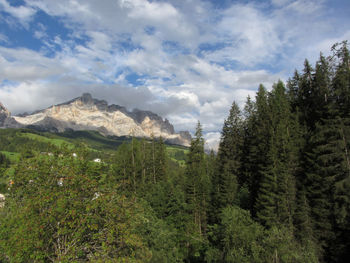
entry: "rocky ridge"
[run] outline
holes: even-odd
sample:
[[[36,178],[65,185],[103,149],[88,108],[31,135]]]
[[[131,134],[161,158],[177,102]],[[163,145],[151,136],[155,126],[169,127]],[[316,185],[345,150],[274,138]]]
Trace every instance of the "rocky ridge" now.
[[[3,127],[8,127],[19,128],[21,125],[15,121],[15,120],[12,116],[11,118],[11,113],[7,110],[1,102],[0,103],[0,128]]]
[[[0,126],[4,124],[5,121],[10,115],[9,111],[3,106],[1,102],[0,103]]]
[[[6,109],[1,103],[0,106],[0,127],[33,127],[56,132],[62,132],[66,130],[95,130],[104,135],[144,137],[146,138],[157,137],[161,137],[167,142],[180,145],[189,146],[191,139],[190,133],[182,131],[176,134],[173,126],[167,120],[152,112],[139,110],[128,111],[126,108],[118,105],[108,105],[107,101],[95,99],[88,93],[84,93],[82,96],[61,104],[55,105],[43,110],[37,111],[30,114],[26,113],[11,117],[10,113]]]

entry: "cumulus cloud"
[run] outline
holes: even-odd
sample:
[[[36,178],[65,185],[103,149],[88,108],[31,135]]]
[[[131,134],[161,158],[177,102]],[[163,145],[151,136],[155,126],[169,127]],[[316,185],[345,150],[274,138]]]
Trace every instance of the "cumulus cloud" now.
[[[0,12],[4,12],[27,28],[41,45],[40,50],[33,50],[24,43],[20,46],[11,46],[6,33],[0,33],[0,99],[12,112],[30,111],[56,104],[88,92],[97,98],[128,107],[151,110],[169,119],[177,130],[194,130],[198,119],[202,123],[208,145],[215,148],[219,139],[222,124],[234,99],[242,108],[248,95],[254,98],[257,87],[261,83],[270,88],[278,79],[285,80],[294,69],[300,65],[306,56],[316,61],[319,51],[328,50],[333,43],[350,37],[349,31],[339,26],[335,28],[337,20],[330,20],[326,1],[307,0],[273,0],[269,3],[239,1],[220,7],[214,7],[210,1],[193,0],[189,1],[105,0],[101,1],[41,0],[26,0],[24,5],[11,6],[9,1],[0,0]],[[36,21],[39,10],[63,25],[68,33],[57,33],[48,25]],[[350,24],[348,18],[344,24]]]
[[[224,44],[223,48],[210,52],[205,52],[205,56],[210,60],[215,62],[230,61],[236,61],[245,66],[253,66],[267,60],[269,60],[278,52],[281,47],[281,41],[279,38],[278,33],[275,27],[275,21],[269,17],[252,5],[236,4],[223,12],[222,17],[217,26],[217,41]]]
[[[209,150],[209,149],[214,151],[217,152],[218,148],[218,142],[219,142],[221,137],[221,133],[217,132],[207,132],[205,136],[205,148]]]
[[[0,10],[2,10],[16,18],[22,23],[24,23],[24,24],[28,22],[36,12],[35,8],[27,6],[20,6],[16,7],[11,5],[10,4],[7,0],[0,0]]]

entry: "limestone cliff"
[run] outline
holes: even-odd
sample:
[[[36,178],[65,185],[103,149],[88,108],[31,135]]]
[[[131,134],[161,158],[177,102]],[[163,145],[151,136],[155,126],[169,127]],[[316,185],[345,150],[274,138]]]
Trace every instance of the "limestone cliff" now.
[[[1,104],[1,101],[0,104],[0,126],[2,126],[5,121],[10,115],[10,114],[6,108]]]
[[[12,117],[19,124],[27,127],[29,126],[57,132],[62,132],[67,129],[78,130],[96,130],[105,135],[145,137],[149,138],[152,136],[161,137],[166,141],[175,144],[189,146],[191,138],[189,132],[183,132],[175,133],[174,128],[166,119],[164,120],[156,114],[148,111],[144,111],[136,109],[131,112],[127,111],[126,108],[116,105],[108,105],[107,101],[94,99],[90,94],[86,93],[81,96],[65,103],[53,106],[41,111],[37,111],[31,114],[24,114]],[[0,116],[0,126],[4,126],[1,122]],[[3,114],[7,114],[5,110]],[[5,118],[9,118],[10,114]]]
[[[22,126],[14,120],[15,119],[11,117],[11,113],[5,108],[1,102],[0,103],[0,128],[3,127],[9,127],[18,128]]]

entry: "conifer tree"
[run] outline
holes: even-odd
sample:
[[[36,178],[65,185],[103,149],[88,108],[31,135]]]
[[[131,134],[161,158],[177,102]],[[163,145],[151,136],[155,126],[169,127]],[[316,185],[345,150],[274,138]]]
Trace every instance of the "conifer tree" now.
[[[287,84],[287,92],[289,100],[291,107],[292,112],[296,112],[300,107],[298,99],[299,95],[299,88],[300,80],[300,76],[297,70],[296,69],[292,78],[288,79]]]
[[[296,159],[296,150],[293,133],[293,120],[291,116],[290,107],[285,90],[284,84],[280,81],[274,87],[269,97],[269,107],[271,112],[269,146],[266,155],[267,164],[263,169],[262,178],[256,206],[258,219],[266,225],[271,226],[277,223],[292,227],[292,219],[295,207],[295,180],[294,173],[295,169],[293,160]]]
[[[338,63],[335,68],[335,71],[332,88],[334,92],[336,104],[335,102],[338,124],[338,129],[340,142],[337,145],[337,154],[341,156],[341,158],[337,160],[339,166],[337,174],[335,177],[334,194],[334,208],[335,224],[334,231],[337,239],[332,248],[333,257],[340,259],[344,262],[349,258],[350,252],[350,197],[350,158],[349,154],[350,150],[350,77],[350,55],[346,40],[344,42],[333,46],[333,51]]]
[[[243,140],[243,122],[240,110],[237,104],[233,102],[228,118],[225,120],[220,141],[217,159],[217,167],[215,175],[215,193],[214,193],[216,208],[223,208],[229,205],[233,205],[236,195],[238,187],[238,178],[241,168],[241,164]]]
[[[160,137],[157,142],[155,146],[155,175],[156,181],[160,181],[165,179],[166,173],[167,157],[165,145],[163,140],[162,137]]]
[[[195,134],[195,138],[191,140],[191,145],[189,150],[188,159],[186,166],[186,191],[187,201],[192,211],[195,227],[196,225],[197,231],[200,235],[204,235],[206,231],[207,216],[207,212],[209,205],[209,197],[211,185],[209,176],[206,172],[205,158],[204,147],[204,140],[202,136],[202,128],[198,121]]]
[[[342,159],[336,149],[338,148],[337,144],[341,143],[339,133],[333,125],[337,125],[336,123],[330,120],[323,120],[322,122],[317,123],[315,131],[310,140],[309,145],[310,150],[307,154],[308,158],[308,168],[306,172],[306,178],[307,196],[310,203],[313,229],[314,234],[322,248],[327,248],[328,245],[334,238],[332,226],[333,203],[334,181],[335,177],[338,173],[339,163]]]
[[[348,108],[349,110],[349,58],[347,49],[344,45],[339,49],[334,49],[334,56],[326,59],[322,55],[316,65],[316,69],[312,83],[313,89],[313,95],[314,102],[308,114],[313,117],[313,127],[309,125],[309,130],[306,143],[305,153],[306,161],[304,167],[306,176],[304,182],[306,189],[306,194],[310,207],[310,211],[314,237],[316,238],[327,261],[331,261],[346,250],[341,251],[340,247],[349,247],[349,239],[338,236],[350,229],[346,223],[341,219],[348,218],[349,208],[349,188],[348,184],[350,167],[349,159],[349,130],[350,126]]]
[[[271,118],[270,111],[268,107],[267,92],[264,86],[260,84],[256,97],[255,105],[253,110],[246,122],[249,122],[249,129],[251,130],[246,132],[245,140],[244,144],[246,153],[245,168],[246,175],[249,179],[250,206],[253,217],[255,217],[256,213],[255,207],[264,168],[267,166],[266,152],[267,152],[269,148],[270,128],[269,123]]]
[[[307,59],[306,59],[304,63],[304,65],[303,74],[299,77],[298,100],[297,105],[300,110],[301,114],[301,121],[308,125],[309,128],[312,129],[314,128],[314,121],[312,117],[312,110],[313,100],[312,96],[314,95],[313,86],[313,78],[314,70]]]

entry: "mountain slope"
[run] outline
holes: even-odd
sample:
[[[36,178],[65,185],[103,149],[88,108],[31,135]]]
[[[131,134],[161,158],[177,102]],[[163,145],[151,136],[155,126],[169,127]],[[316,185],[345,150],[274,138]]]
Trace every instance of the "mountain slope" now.
[[[16,121],[12,116],[11,118],[11,113],[5,108],[1,102],[0,103],[0,128],[3,127],[7,127],[20,128],[21,126],[20,124],[16,122]]]
[[[12,117],[13,121],[9,123],[8,119],[11,118],[8,111],[3,110],[2,117],[5,121],[0,122],[0,126],[11,127],[20,125],[24,127],[34,127],[49,131],[62,132],[68,130],[93,130],[98,131],[104,135],[125,136],[143,137],[148,138],[153,136],[162,138],[170,143],[189,146],[191,138],[190,134],[186,132],[175,133],[174,128],[166,119],[164,120],[158,115],[148,111],[135,110],[131,112],[127,111],[126,108],[116,105],[108,105],[107,101],[94,99],[90,94],[86,93],[82,96],[61,104],[52,106],[44,110],[37,111],[31,114],[24,114]]]
[[[0,126],[2,126],[7,118],[11,115],[10,114],[6,108],[0,103]]]

